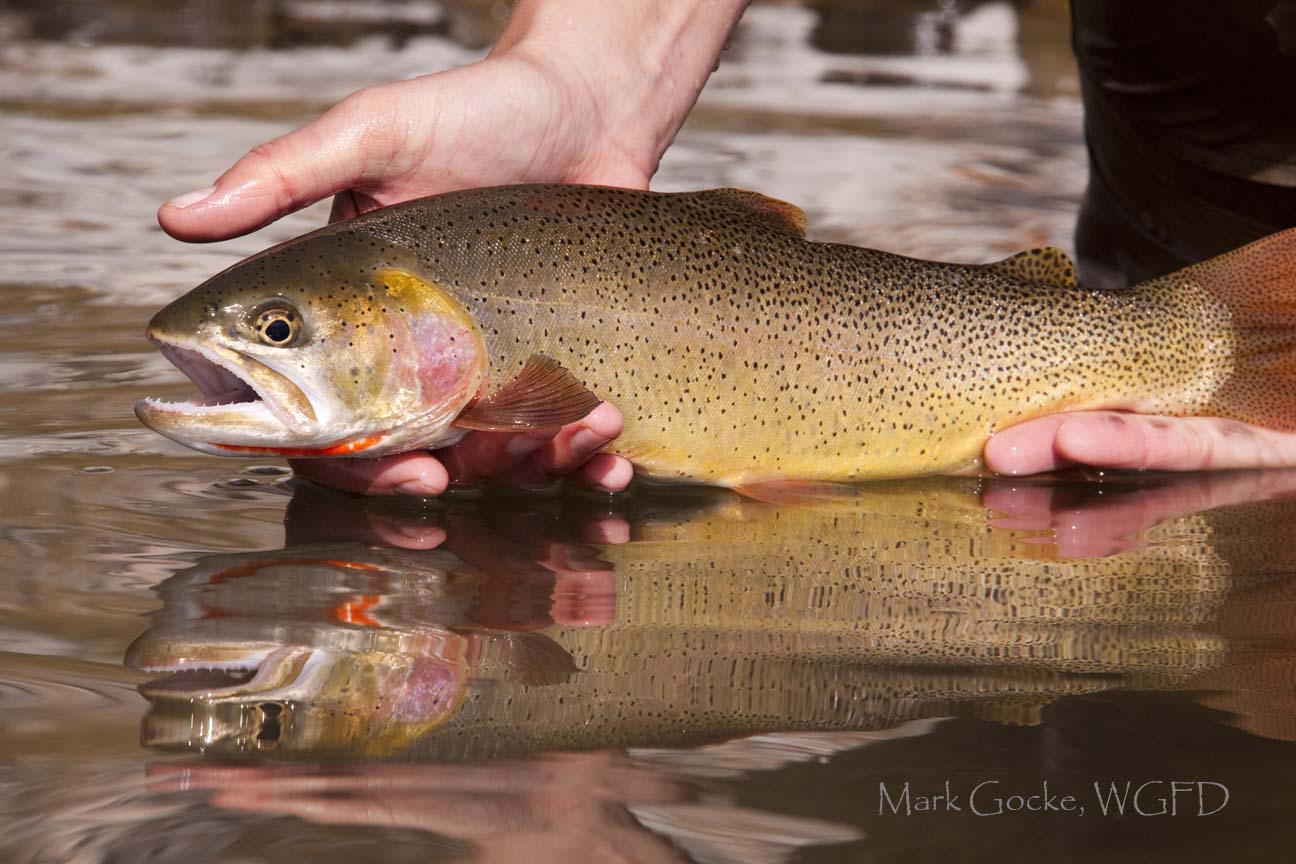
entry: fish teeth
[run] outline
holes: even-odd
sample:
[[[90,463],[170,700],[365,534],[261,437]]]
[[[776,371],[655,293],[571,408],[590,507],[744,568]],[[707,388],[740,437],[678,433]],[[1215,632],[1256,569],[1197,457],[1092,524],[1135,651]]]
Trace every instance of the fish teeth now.
[[[221,402],[213,402],[208,399],[185,400],[175,401],[165,400],[154,397],[146,397],[142,402],[147,405],[164,411],[181,412],[188,414],[200,414],[205,411],[214,411],[218,409],[222,409],[227,412],[232,409],[245,410],[250,414],[268,410],[263,400],[259,399],[237,399]]]
[[[141,665],[134,667],[146,673],[166,673],[188,671],[204,671],[221,672],[235,674],[253,674],[259,669],[259,665],[193,664],[183,662]]]

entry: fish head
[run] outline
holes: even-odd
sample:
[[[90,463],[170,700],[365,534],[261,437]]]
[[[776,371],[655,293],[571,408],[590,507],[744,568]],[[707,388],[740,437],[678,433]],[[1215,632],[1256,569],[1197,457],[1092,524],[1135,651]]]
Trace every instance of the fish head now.
[[[209,641],[143,645],[133,649],[130,659],[139,669],[168,673],[139,687],[152,707],[142,726],[143,743],[163,749],[196,747],[217,752],[236,753],[275,750],[285,754],[358,753],[373,756],[391,755],[454,717],[468,691],[463,637],[429,628],[421,632],[365,633],[326,628],[319,640],[292,640],[279,645],[245,643],[220,646]]]
[[[428,276],[408,249],[353,232],[317,233],[263,252],[231,267],[164,307],[148,324],[147,337],[201,390],[199,398],[178,403],[147,398],[136,405],[136,414],[147,427],[194,449],[224,455],[341,456],[361,453],[374,456],[425,446],[443,446],[463,435],[449,424],[479,392],[488,374],[484,339],[471,315],[447,289]]]
[[[444,550],[401,550],[350,543],[331,543],[228,555],[208,555],[156,587],[162,604],[148,629],[132,641],[123,660],[127,667],[159,676],[139,687],[152,706],[142,725],[143,742],[161,748],[197,748],[228,753],[318,753],[348,751],[377,755],[391,753],[453,717],[467,691],[475,640],[452,629],[465,620],[481,576]]]
[[[445,549],[407,550],[328,542],[230,555],[209,555],[155,587],[162,603],[148,628],[131,642],[124,659],[126,667],[156,676],[138,688],[151,705],[142,724],[142,742],[153,748],[247,755],[272,751],[281,756],[335,754],[384,756],[399,752],[431,731],[454,722],[474,687],[536,686],[568,682],[579,670],[570,652],[544,633],[485,629],[468,615],[492,577]]]

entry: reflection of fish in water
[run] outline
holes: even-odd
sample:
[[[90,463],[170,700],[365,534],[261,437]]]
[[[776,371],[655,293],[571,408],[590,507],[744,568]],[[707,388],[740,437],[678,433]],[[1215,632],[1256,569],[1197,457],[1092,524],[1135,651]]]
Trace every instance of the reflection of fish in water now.
[[[359,748],[376,755],[402,746],[451,717],[464,697],[470,667],[478,680],[524,670],[538,679],[567,675],[572,669],[568,656],[543,638],[508,633],[482,634],[467,626],[450,632],[441,623],[464,623],[464,607],[479,576],[445,553],[378,549],[357,544],[335,544],[233,556],[215,555],[172,578],[159,589],[165,604],[153,626],[130,646],[126,665],[146,671],[172,673],[140,688],[145,696],[160,704],[197,699],[214,714],[211,722],[177,729],[161,720],[145,727],[145,743],[157,736],[169,742],[178,734],[188,746],[204,747],[219,742],[226,748],[331,751]]]
[[[434,511],[450,537],[442,551],[419,552],[305,545],[267,555],[211,559],[163,584],[165,609],[132,649],[131,663],[158,669],[217,665],[235,652],[271,658],[297,676],[267,692],[262,671],[212,687],[181,676],[143,688],[153,706],[144,737],[154,746],[388,753],[414,743],[429,759],[565,748],[675,745],[770,730],[872,729],[919,717],[965,714],[1028,722],[1056,695],[1113,687],[1178,687],[1222,663],[1226,647],[1210,624],[1234,587],[1294,568],[1238,541],[1248,533],[1216,529],[1239,520],[1288,519],[1291,503],[1249,505],[1172,519],[1151,530],[1141,546],[1106,558],[1064,560],[1019,533],[992,527],[972,487],[941,484],[864,494],[849,506],[784,509],[729,498],[635,499],[631,543],[590,548],[561,540],[573,525],[538,513],[455,502]],[[555,583],[531,578],[551,567],[556,547],[615,577],[615,617],[605,626],[552,626],[542,633],[516,633],[475,623],[480,597],[499,579],[512,603],[526,605],[528,590],[549,598]],[[292,648],[364,671],[347,679],[297,673],[274,652]],[[339,508],[337,524],[367,521],[350,499],[322,496]],[[410,663],[429,662],[437,674],[400,678]],[[366,594],[365,623],[347,613]],[[244,575],[213,582],[211,573],[234,568]],[[292,719],[269,724],[264,704]],[[1109,488],[1104,507],[1122,497]]]
[[[136,407],[141,421],[163,434],[208,453],[316,456],[378,455],[449,443],[469,429],[546,429],[580,418],[606,397],[625,413],[625,432],[610,447],[649,475],[751,489],[789,479],[846,480],[953,472],[973,466],[991,433],[1025,419],[1060,410],[1102,407],[1185,415],[1213,415],[1296,430],[1296,401],[1290,396],[1296,230],[1121,293],[1077,288],[1069,259],[1056,249],[1035,250],[984,267],[939,263],[803,239],[804,214],[791,205],[737,189],[668,195],[576,186],[521,186],[458,192],[386,208],[317,231],[236,264],[157,313],[148,335],[202,390],[201,400],[180,403],[145,400]]]

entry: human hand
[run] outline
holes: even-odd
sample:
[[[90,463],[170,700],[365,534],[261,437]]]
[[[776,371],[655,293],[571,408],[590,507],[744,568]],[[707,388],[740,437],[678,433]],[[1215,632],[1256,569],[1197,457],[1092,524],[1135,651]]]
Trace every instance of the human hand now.
[[[219,240],[251,232],[293,211],[334,195],[333,221],[406,200],[475,186],[535,182],[569,182],[644,188],[700,90],[746,0],[705,3],[635,0],[609,5],[598,0],[519,2],[503,37],[486,59],[469,66],[358,91],[303,128],[252,149],[209,188],[175,198],[159,208],[159,223],[173,237],[192,242]],[[583,420],[543,435],[471,432],[460,444],[436,454],[410,453],[383,459],[295,460],[296,472],[341,490],[371,494],[439,495],[449,485],[491,480],[521,486],[546,486],[562,475],[577,485],[609,491],[625,488],[633,474],[628,460],[595,452],[621,432],[622,420],[615,407],[605,404]]]
[[[985,467],[996,473],[1010,475],[1036,474],[1082,464],[1102,468],[1171,471],[1194,471],[1257,468],[1296,467],[1296,434],[1280,432],[1225,419],[1199,417],[1177,418],[1141,415],[1110,411],[1095,411],[1055,414],[1021,423],[995,434],[984,448]]]
[[[381,458],[297,459],[289,461],[297,474],[342,491],[373,495],[398,494],[435,497],[452,485],[469,485],[484,481],[527,488],[545,488],[561,477],[570,485],[611,493],[626,488],[633,476],[632,464],[622,457],[596,451],[621,433],[622,415],[610,403],[602,403],[589,415],[558,430],[533,433],[472,432],[454,446],[431,453],[416,451]]]

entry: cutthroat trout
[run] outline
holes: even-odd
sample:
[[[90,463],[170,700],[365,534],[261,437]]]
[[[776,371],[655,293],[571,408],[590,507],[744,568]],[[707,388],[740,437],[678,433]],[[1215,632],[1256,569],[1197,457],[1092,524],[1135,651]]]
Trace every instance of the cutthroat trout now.
[[[804,238],[805,214],[790,204],[732,188],[675,195],[583,186],[518,186],[462,191],[385,208],[305,235],[236,264],[164,308],[151,321],[147,335],[202,390],[202,399],[177,404],[147,398],[135,410],[146,426],[196,449],[224,455],[373,456],[451,444],[469,430],[548,429],[581,418],[603,398],[621,408],[626,431],[609,447],[649,476],[750,489],[790,481],[844,481],[955,472],[975,467],[986,440],[999,429],[1046,413],[1097,408],[1224,417],[1286,430],[1296,429],[1296,229],[1121,293],[1078,287],[1071,261],[1058,249],[1035,249],[988,266],[941,263]]]

